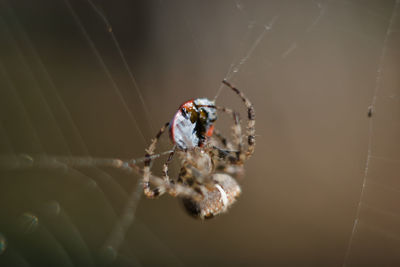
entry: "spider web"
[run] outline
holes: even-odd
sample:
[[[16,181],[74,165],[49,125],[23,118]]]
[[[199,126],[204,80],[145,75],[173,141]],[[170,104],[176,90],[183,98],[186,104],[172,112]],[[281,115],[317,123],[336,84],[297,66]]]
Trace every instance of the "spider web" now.
[[[57,1],[4,1],[0,1],[0,102],[1,113],[0,136],[0,209],[0,265],[69,266],[111,265],[115,266],[182,265],[265,264],[350,266],[359,264],[399,265],[398,203],[400,150],[398,144],[399,126],[399,1],[227,1],[212,3],[197,1],[147,1],[143,3],[63,0]],[[114,158],[140,158],[158,128],[170,119],[177,106],[188,99],[200,97],[215,98],[220,105],[244,111],[239,99],[219,85],[223,78],[228,79],[253,100],[257,114],[257,154],[246,164],[247,178],[241,182],[244,194],[228,214],[203,223],[188,217],[174,198],[163,197],[158,200],[141,199],[140,177],[108,166]],[[231,121],[222,116],[216,126],[229,136]],[[158,146],[158,151],[168,151],[170,145],[165,137]],[[157,170],[162,162],[157,160],[153,169]]]
[[[399,45],[396,27],[398,27],[399,1],[395,1],[383,42],[382,50],[378,64],[374,91],[371,104],[368,108],[369,123],[368,136],[368,149],[361,191],[355,218],[344,261],[344,266],[354,263],[359,264],[380,264],[385,263],[398,264],[398,249],[399,233],[397,229],[393,229],[392,225],[399,220],[398,210],[392,205],[398,197],[398,184],[397,179],[400,173],[400,160],[398,147],[389,148],[390,136],[398,132],[399,115],[396,111],[399,105],[397,97],[398,87],[390,83],[397,78],[398,65],[396,61],[398,52],[395,48]],[[370,245],[363,244],[362,237],[368,237],[375,247],[381,249],[381,254],[375,253],[370,256],[366,256],[371,248]],[[390,117],[396,119],[389,125],[384,125],[384,119]]]

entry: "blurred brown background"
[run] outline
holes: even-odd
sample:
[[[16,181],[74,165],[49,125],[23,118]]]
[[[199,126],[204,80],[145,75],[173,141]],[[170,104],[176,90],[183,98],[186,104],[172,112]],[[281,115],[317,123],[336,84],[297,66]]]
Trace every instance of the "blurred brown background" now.
[[[65,0],[12,1],[0,0],[0,151],[2,155],[34,154],[130,158],[142,157],[147,146],[160,127],[170,119],[179,105],[190,98],[215,96],[223,78],[228,78],[254,102],[257,118],[257,153],[246,163],[246,177],[242,182],[243,194],[228,214],[203,222],[197,221],[186,215],[178,200],[165,195],[158,200],[140,199],[133,223],[115,260],[101,249],[138,180],[117,171],[94,168],[72,169],[7,169],[0,172],[0,263],[4,266],[86,266],[91,265],[134,266],[218,266],[222,265],[355,266],[365,264],[395,266],[400,265],[400,114],[399,82],[400,28],[399,1],[159,1],[92,1]],[[223,89],[217,103],[245,112],[241,102],[228,89]],[[216,126],[229,134],[230,119],[222,115]],[[171,148],[166,136],[159,145],[159,152]],[[124,57],[121,57],[113,37],[117,40]],[[373,106],[372,118],[367,116],[371,102]],[[99,14],[110,22],[110,28]]]

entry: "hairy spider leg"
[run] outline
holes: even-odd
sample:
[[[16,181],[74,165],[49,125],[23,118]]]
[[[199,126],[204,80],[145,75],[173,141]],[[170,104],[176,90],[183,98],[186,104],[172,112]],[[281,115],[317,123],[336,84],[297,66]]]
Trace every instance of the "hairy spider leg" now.
[[[162,194],[166,192],[175,197],[176,196],[189,197],[195,200],[199,201],[202,197],[199,193],[192,189],[179,184],[175,184],[171,183],[168,186],[162,178],[149,174],[148,177],[149,182],[150,182],[156,186]],[[125,162],[128,164],[121,164],[117,166],[112,166],[123,171],[130,173],[134,172],[139,174],[144,177],[144,169],[142,169],[137,165],[131,162]]]
[[[219,140],[222,145],[222,147],[214,146],[211,147],[216,150],[220,154],[216,155],[219,158],[225,159],[231,154],[235,154],[237,157],[237,152],[238,154],[239,150],[235,150],[232,143],[223,135],[218,131],[216,131],[213,137]]]
[[[241,98],[245,105],[247,109],[248,113],[247,134],[247,140],[248,146],[247,151],[245,154],[245,159],[249,159],[254,152],[255,148],[255,111],[253,106],[249,99],[238,89],[225,80],[222,80],[223,84],[224,84],[230,88]]]
[[[243,150],[242,143],[243,145],[242,138],[242,132],[240,122],[240,117],[239,113],[236,112],[231,109],[223,107],[218,107],[217,105],[217,109],[230,115],[232,115],[234,122],[234,124],[232,128],[233,132],[233,144],[237,149],[237,151],[231,151],[236,154],[236,158],[234,158],[230,157],[229,160],[233,163],[243,163],[245,159],[246,158],[242,156],[243,154]]]
[[[153,138],[150,145],[146,151],[146,152],[143,171],[143,182],[144,194],[149,198],[154,198],[160,194],[160,190],[156,188],[152,190],[150,187],[150,175],[151,177],[150,165],[152,161],[152,155],[154,155],[155,148],[158,141],[161,136],[169,126],[169,122],[167,122],[159,131],[154,139]]]
[[[246,160],[246,156],[243,152],[242,143],[243,145],[242,138],[242,132],[240,122],[240,117],[239,113],[236,112],[231,109],[223,107],[215,106],[204,106],[207,107],[211,107],[226,113],[230,115],[232,115],[234,121],[233,130],[233,142],[235,147],[236,145],[237,149],[238,150],[229,150],[221,149],[215,146],[213,148],[217,150],[219,156],[224,159],[230,154],[235,154],[235,156],[230,155],[228,158],[229,162],[235,164],[242,164]],[[220,133],[219,135],[226,144],[226,138],[224,138]]]
[[[168,171],[168,167],[172,160],[175,153],[177,149],[177,148],[176,144],[173,148],[172,152],[169,155],[166,161],[163,166],[162,177],[167,186],[168,186],[172,183],[171,182],[169,178]],[[160,190],[156,190],[158,189],[156,188],[153,190],[156,195],[154,196],[158,196],[160,194]]]

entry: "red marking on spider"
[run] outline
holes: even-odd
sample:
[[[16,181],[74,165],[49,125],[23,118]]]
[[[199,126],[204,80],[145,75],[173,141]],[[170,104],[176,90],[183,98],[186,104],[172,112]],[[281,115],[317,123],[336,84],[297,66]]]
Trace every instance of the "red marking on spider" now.
[[[208,137],[211,137],[213,132],[214,126],[213,124],[217,118],[217,113],[214,102],[205,98],[198,98],[200,99],[190,100],[181,105],[171,121],[169,127],[170,137],[173,143],[177,145],[180,149],[190,149],[196,147],[202,147]]]

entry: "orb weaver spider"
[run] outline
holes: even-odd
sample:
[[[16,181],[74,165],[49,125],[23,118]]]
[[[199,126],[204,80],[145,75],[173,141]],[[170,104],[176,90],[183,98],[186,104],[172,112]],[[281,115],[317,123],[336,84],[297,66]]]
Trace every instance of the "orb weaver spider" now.
[[[244,175],[243,163],[253,154],[255,147],[255,109],[249,100],[241,91],[225,80],[222,83],[227,86],[240,97],[247,109],[247,120],[246,135],[247,149],[245,149],[239,115],[236,111],[223,107],[216,106],[214,101],[204,98],[190,100],[181,105],[171,121],[165,124],[159,131],[147,149],[142,173],[144,194],[149,198],[155,198],[165,193],[181,198],[188,213],[197,218],[203,219],[210,218],[224,212],[234,203],[241,192],[241,188],[235,179]],[[156,144],[167,128],[174,146],[163,166],[162,178],[157,177],[153,178],[150,167],[155,153]],[[233,133],[233,142],[229,142],[218,130],[214,130],[214,123],[217,118],[217,109],[232,116],[234,123],[232,127]],[[174,154],[178,154],[182,165],[177,180],[170,179],[168,172],[168,167],[173,158]]]

